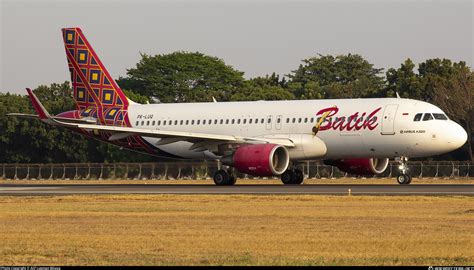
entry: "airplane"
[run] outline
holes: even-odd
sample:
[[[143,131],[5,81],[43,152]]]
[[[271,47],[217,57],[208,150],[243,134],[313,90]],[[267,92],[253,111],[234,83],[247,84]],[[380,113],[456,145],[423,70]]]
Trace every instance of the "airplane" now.
[[[303,183],[304,175],[299,165],[306,160],[321,160],[345,172],[356,175],[372,175],[384,173],[389,164],[389,159],[396,159],[400,164],[396,179],[399,184],[410,184],[412,179],[407,166],[408,158],[424,157],[450,152],[462,146],[467,140],[467,133],[460,125],[449,119],[440,108],[426,102],[402,98],[378,98],[231,102],[180,103],[158,104],[138,104],[128,99],[109,73],[88,41],[80,28],[63,28],[62,32],[76,108],[53,116],[49,114],[31,89],[26,89],[37,115],[14,113],[8,114],[17,117],[37,118],[50,125],[67,128],[84,136],[150,155],[174,159],[217,160],[222,165],[215,173],[213,178],[216,185],[232,185],[236,183],[235,170],[254,176],[279,176],[284,184],[295,185]]]

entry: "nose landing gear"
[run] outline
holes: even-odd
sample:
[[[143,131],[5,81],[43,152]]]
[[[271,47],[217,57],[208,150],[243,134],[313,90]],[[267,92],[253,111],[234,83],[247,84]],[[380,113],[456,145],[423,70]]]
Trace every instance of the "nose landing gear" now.
[[[407,167],[408,158],[406,157],[401,157],[400,159],[400,163],[399,167],[400,173],[396,178],[398,183],[401,184],[410,184],[412,180],[412,178],[410,174],[408,174],[408,165]]]

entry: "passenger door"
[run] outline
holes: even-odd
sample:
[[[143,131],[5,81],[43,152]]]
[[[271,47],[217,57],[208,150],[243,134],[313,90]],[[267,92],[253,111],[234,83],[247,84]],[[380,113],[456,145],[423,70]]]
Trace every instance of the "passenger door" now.
[[[399,105],[397,104],[388,104],[390,105],[386,105],[383,113],[382,120],[382,129],[381,134],[384,135],[394,135],[395,133],[394,129],[395,119],[396,113]]]

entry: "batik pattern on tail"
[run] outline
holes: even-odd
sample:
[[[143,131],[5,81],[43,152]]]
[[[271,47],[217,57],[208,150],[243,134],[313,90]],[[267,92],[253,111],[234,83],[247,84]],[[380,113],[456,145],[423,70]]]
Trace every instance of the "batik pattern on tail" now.
[[[64,28],[62,31],[69,69],[70,71],[73,94],[77,109],[81,117],[89,117],[96,118],[100,124],[104,125],[125,126],[129,127],[131,126],[127,113],[129,102],[125,95],[110,75],[88,41],[82,32],[80,28]],[[148,153],[153,152],[152,147],[139,136],[131,136],[127,138],[115,141],[112,143],[122,146],[135,149],[140,148]],[[90,136],[102,140],[107,141],[111,134],[107,132],[90,131],[86,132]]]

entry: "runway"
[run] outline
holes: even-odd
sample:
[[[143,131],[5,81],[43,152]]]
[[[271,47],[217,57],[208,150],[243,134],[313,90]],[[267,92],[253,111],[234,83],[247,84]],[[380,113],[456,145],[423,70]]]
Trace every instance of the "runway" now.
[[[291,186],[279,185],[237,185],[233,186],[197,185],[185,185],[155,184],[151,185],[141,184],[119,184],[97,185],[70,185],[66,184],[48,185],[29,185],[5,184],[0,186],[0,195],[61,195],[84,194],[289,194],[349,195],[348,194],[354,195],[463,195],[474,196],[474,185],[468,184],[446,184],[442,185],[430,184],[424,184],[400,185],[396,184],[384,185],[378,184],[364,185],[360,184],[352,185],[341,184],[325,185],[320,184]]]

